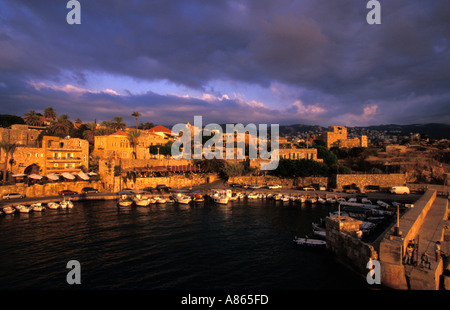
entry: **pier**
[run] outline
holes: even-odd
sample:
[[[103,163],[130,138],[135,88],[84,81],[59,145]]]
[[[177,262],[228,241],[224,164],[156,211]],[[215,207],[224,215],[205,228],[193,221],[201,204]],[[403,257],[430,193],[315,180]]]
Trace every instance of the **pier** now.
[[[356,233],[359,229],[361,222],[349,217],[335,217],[326,219],[327,231],[327,248],[333,252],[338,260],[365,277],[368,272],[366,265],[369,260],[379,260],[381,268],[381,284],[386,287],[394,289],[429,290],[450,289],[450,277],[448,273],[448,257],[450,253],[450,223],[447,197],[437,196],[437,190],[428,190],[415,202],[413,207],[403,214],[372,243],[365,243],[358,238]],[[407,248],[410,242],[414,242],[415,245],[411,263],[406,263]],[[437,261],[435,255],[435,245],[438,240],[441,245]],[[427,252],[429,264],[423,264],[421,259],[423,252]]]

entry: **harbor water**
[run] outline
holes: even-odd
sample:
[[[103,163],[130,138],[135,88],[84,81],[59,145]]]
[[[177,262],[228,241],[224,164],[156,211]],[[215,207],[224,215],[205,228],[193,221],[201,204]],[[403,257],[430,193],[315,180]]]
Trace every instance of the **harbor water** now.
[[[115,201],[91,201],[75,202],[72,209],[47,210],[26,214],[4,215],[0,217],[1,236],[0,241],[0,289],[58,290],[72,288],[65,279],[68,273],[67,263],[71,260],[77,260],[81,267],[81,289],[94,290],[271,290],[371,289],[365,279],[342,266],[326,249],[304,248],[293,245],[291,241],[294,237],[307,235],[313,237],[311,224],[326,216],[334,208],[327,205],[291,205],[264,199],[250,200],[245,199],[222,205],[207,202],[199,205],[157,204],[146,207],[117,207]]]

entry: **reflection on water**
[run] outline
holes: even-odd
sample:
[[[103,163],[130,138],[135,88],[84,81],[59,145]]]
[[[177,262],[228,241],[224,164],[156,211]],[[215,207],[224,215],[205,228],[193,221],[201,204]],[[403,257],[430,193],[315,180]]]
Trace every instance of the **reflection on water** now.
[[[271,201],[260,200],[248,201],[244,200],[222,205],[209,204],[199,205],[177,205],[163,204],[140,207],[117,208],[114,201],[75,202],[74,209],[58,210],[48,210],[27,214],[7,215],[0,217],[0,224],[3,235],[0,241],[0,289],[63,289],[68,287],[66,263],[70,260],[78,260],[81,264],[81,288],[86,289],[330,289],[363,288],[367,285],[362,277],[357,276],[336,263],[329,253],[324,250],[297,248],[289,242],[296,235],[312,234],[311,223],[327,215],[331,209],[327,206],[289,206]]]

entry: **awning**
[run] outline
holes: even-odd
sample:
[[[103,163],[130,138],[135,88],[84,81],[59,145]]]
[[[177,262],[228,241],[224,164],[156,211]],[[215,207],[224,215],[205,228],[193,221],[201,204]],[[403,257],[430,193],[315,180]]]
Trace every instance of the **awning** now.
[[[83,172],[79,172],[81,173],[78,173],[78,175],[81,179],[85,180],[89,180],[90,178],[88,175]]]
[[[27,176],[29,177],[27,178],[38,179],[42,179],[42,176],[35,174],[31,174]]]
[[[64,172],[61,174],[64,178],[72,180],[75,179],[75,176],[69,173],[65,172]]]
[[[46,177],[51,180],[58,180],[59,178],[59,176],[55,174],[51,173],[52,174],[47,174]]]

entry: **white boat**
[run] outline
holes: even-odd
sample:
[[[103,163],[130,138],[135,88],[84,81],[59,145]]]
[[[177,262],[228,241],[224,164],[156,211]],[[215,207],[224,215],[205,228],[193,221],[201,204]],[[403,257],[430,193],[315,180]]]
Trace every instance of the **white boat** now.
[[[166,198],[162,197],[154,197],[155,202],[161,204],[167,203],[166,202]]]
[[[138,206],[146,206],[150,205],[151,202],[150,199],[133,199],[134,203]]]
[[[307,197],[307,202],[313,204],[317,202],[317,198],[313,197],[309,197],[308,199]]]
[[[250,199],[256,199],[260,196],[256,193],[249,193],[248,195],[247,193],[247,198]]]
[[[18,205],[17,207],[16,205],[16,210],[20,211],[18,212],[21,213],[29,213],[31,210],[32,209],[28,207],[23,205]]]
[[[296,200],[302,203],[305,203],[307,199],[306,197],[302,195],[303,196],[301,196]]]
[[[290,197],[286,195],[282,195],[284,196],[281,196],[280,200],[283,202],[289,202],[290,198]]]
[[[380,207],[388,207],[388,204],[386,202],[379,200],[376,202]]]
[[[299,238],[295,237],[293,241],[295,244],[305,246],[317,247],[321,247],[326,246],[326,241],[322,240],[315,239],[311,239],[307,237],[303,238]]]
[[[41,203],[35,203],[31,205],[30,208],[34,211],[41,212],[39,211],[44,211],[45,209],[44,205],[43,207]]]
[[[133,200],[132,200],[128,198],[124,198],[126,199],[119,198],[117,202],[118,205],[123,207],[127,207],[132,205],[133,204]]]
[[[49,202],[48,204],[47,202],[47,207],[50,209],[57,209],[61,206],[57,203],[55,202]]]
[[[357,199],[358,198],[352,197],[347,200],[347,201],[351,203],[357,203]]]
[[[6,207],[2,209],[5,214],[12,214],[17,210],[13,207],[11,206],[7,206],[9,207]]]
[[[339,203],[346,202],[346,199],[344,197],[340,197],[338,198],[337,199],[338,204]]]
[[[192,200],[191,197],[183,195],[179,195],[181,196],[175,196],[174,199],[177,203],[184,204],[189,204],[191,201]]]
[[[366,204],[372,204],[371,200],[367,198],[362,198],[361,201],[361,203]]]
[[[219,196],[214,197],[213,199],[215,203],[222,204],[228,204],[229,199],[228,197],[219,195]]]
[[[277,195],[273,195],[272,198],[276,201],[277,201],[281,200],[281,196],[283,195],[279,194],[275,194]]]
[[[329,197],[327,198],[326,199],[327,203],[331,204],[335,204],[337,201],[335,198]]]
[[[326,236],[326,232],[325,230],[317,229],[313,229],[313,232],[314,234],[325,238]]]
[[[73,205],[72,201],[68,200],[64,200],[60,202],[60,207],[63,209],[69,208],[73,208],[74,205]]]
[[[118,198],[117,203],[118,206],[126,207],[131,206],[134,202],[127,194],[120,195],[122,196]]]
[[[317,202],[321,204],[325,204],[327,201],[323,198],[319,197],[317,200]]]

